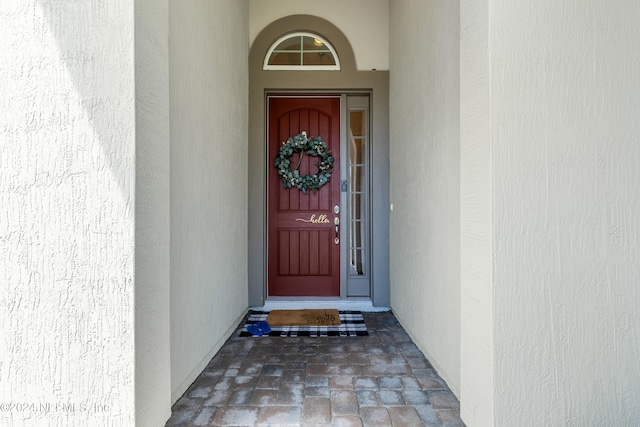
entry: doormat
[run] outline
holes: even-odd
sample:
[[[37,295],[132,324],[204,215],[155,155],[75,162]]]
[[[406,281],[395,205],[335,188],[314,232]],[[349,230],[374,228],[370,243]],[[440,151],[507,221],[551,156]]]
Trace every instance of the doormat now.
[[[279,337],[315,337],[338,336],[369,336],[361,311],[344,311],[339,311],[340,325],[334,326],[278,326],[270,325],[272,331],[262,336]],[[248,326],[257,324],[260,321],[266,321],[270,312],[250,311],[245,324],[238,334],[241,337],[252,337],[255,336],[246,330]]]
[[[307,309],[305,310],[272,310],[268,315],[266,320],[270,326],[339,326],[341,322],[338,309]]]

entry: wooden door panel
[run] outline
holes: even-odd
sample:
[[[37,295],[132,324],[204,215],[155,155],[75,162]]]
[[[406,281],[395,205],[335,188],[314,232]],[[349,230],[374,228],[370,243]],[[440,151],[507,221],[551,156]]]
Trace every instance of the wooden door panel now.
[[[268,152],[269,159],[268,201],[268,295],[273,296],[340,296],[340,245],[335,243],[334,206],[340,204],[339,156],[340,152],[340,101],[339,97],[319,98],[287,98],[271,97],[269,101],[269,115]],[[296,188],[286,189],[282,183],[273,162],[283,141],[305,131],[310,138],[320,136],[327,144],[335,161],[331,180],[318,190],[304,193]],[[313,174],[317,169],[317,158],[309,155],[299,156],[295,154],[291,157],[292,169],[297,166],[301,175]]]
[[[321,276],[330,276],[332,272],[328,257],[320,257],[319,255],[330,250],[333,238],[330,231],[296,230],[280,230],[278,233],[278,246],[279,262],[278,275],[283,276],[306,276],[310,275]]]

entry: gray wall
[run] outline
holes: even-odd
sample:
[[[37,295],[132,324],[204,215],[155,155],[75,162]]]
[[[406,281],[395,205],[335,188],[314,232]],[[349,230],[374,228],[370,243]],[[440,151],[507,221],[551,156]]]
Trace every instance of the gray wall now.
[[[492,266],[493,244],[491,179],[490,110],[490,74],[488,48],[489,44],[488,0],[462,0],[460,8],[460,76],[461,194],[461,360],[461,415],[468,426],[494,426],[494,410],[493,307],[493,270]]]
[[[414,1],[390,2],[390,64],[391,199],[394,209],[391,213],[391,306],[398,319],[456,394],[460,391],[460,200],[459,71],[459,7],[456,2]]]
[[[462,3],[461,49],[462,221],[463,256],[462,261],[462,417],[468,425],[531,425],[564,426],[637,425],[640,420],[640,367],[636,353],[640,345],[639,293],[640,261],[638,248],[640,200],[638,162],[640,158],[640,95],[637,77],[640,71],[640,32],[640,5],[634,1],[604,3],[591,1],[578,4],[546,1],[528,4],[490,1]]]
[[[171,398],[170,331],[170,217],[170,167],[169,98],[168,1],[137,0],[135,4],[136,152],[135,317],[135,367],[136,425],[162,425],[170,415]]]
[[[511,426],[530,420],[529,425],[564,426],[640,425],[640,290],[640,81],[640,2],[629,0],[602,3],[594,0],[581,2],[490,2],[488,21],[492,27],[489,33],[491,166],[493,240],[495,409],[496,425]]]
[[[247,308],[247,192],[248,68],[248,1],[175,0],[170,2],[170,44],[171,150],[171,366],[172,396],[174,400],[182,394],[228,337]]]

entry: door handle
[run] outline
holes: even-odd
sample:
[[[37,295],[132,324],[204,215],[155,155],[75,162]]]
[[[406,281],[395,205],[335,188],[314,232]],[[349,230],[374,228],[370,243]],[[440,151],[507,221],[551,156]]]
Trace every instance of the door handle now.
[[[340,221],[338,217],[335,217],[334,219],[335,231],[335,239],[334,241],[337,246],[339,243],[339,225]]]

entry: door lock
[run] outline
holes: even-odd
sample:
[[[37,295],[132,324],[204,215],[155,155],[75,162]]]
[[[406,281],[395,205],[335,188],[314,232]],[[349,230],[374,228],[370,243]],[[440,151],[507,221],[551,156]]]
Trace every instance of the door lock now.
[[[339,228],[340,220],[338,216],[336,216],[335,218],[334,216],[335,234],[334,244],[338,245],[340,240],[339,237]],[[336,215],[340,212],[340,208],[339,205],[335,205],[333,209],[333,210]]]

